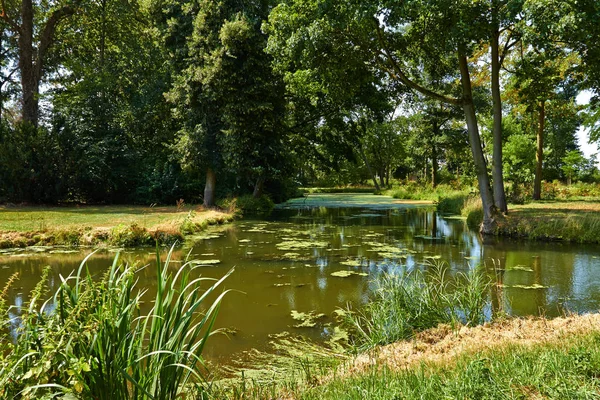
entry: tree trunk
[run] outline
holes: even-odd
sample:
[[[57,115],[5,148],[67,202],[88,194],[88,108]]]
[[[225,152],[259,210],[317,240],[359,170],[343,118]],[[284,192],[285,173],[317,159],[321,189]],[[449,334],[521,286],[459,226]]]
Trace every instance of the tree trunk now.
[[[72,5],[66,5],[54,10],[43,25],[34,26],[34,5],[32,0],[21,0],[20,16],[14,19],[7,15],[4,9],[1,16],[14,35],[18,37],[18,67],[21,79],[21,93],[22,117],[24,122],[37,128],[39,120],[39,88],[43,73],[44,63],[49,49],[53,41],[57,25],[63,19],[74,14],[75,10]],[[34,46],[34,36],[39,37],[39,41]],[[77,0],[72,4],[77,4],[79,0]],[[20,25],[16,22],[20,20]]]
[[[496,27],[492,35],[491,46],[491,79],[493,106],[493,145],[492,168],[493,193],[496,207],[502,212],[508,212],[507,207],[503,176],[502,135],[502,106],[500,88],[499,30],[496,22]],[[497,13],[497,9],[492,6],[493,12]]]
[[[23,121],[37,127],[38,123],[39,93],[39,83],[36,79],[35,74],[33,38],[34,29],[33,24],[33,4],[31,0],[22,0],[21,5],[21,14],[22,20],[20,29],[21,31],[18,38],[19,52],[19,66],[21,78],[22,94],[22,113]]]
[[[438,164],[437,153],[437,149],[435,145],[433,145],[432,148],[431,169],[432,169],[431,173],[432,183],[432,187],[435,189],[438,183],[437,178]]]
[[[215,172],[209,167],[206,172],[206,180],[204,192],[204,201],[203,203],[204,207],[214,207],[215,203],[215,197],[216,177]]]
[[[539,119],[537,137],[536,165],[534,185],[533,200],[541,200],[541,185],[542,177],[543,155],[544,136],[545,114],[545,101],[540,103]]]
[[[265,179],[262,175],[257,180],[255,184],[253,194],[253,198],[257,199],[261,197],[263,194],[264,185]]]
[[[376,177],[373,172],[369,162],[364,151],[361,144],[360,146],[359,144],[359,151],[362,158],[364,162],[373,181],[376,191],[380,191],[381,190],[379,185],[378,185]]]
[[[389,164],[386,168],[386,187],[389,187],[390,183],[390,169]]]
[[[380,185],[381,187],[385,187],[385,174],[383,169],[380,169],[379,173],[379,177]]]
[[[464,102],[463,107],[467,124],[469,141],[474,161],[476,174],[483,208],[483,221],[480,230],[482,234],[493,234],[496,230],[496,224],[495,217],[496,211],[487,171],[486,161],[483,154],[476,115],[472,95],[472,90],[467,58],[463,51],[459,51],[458,54],[461,76],[461,80]]]

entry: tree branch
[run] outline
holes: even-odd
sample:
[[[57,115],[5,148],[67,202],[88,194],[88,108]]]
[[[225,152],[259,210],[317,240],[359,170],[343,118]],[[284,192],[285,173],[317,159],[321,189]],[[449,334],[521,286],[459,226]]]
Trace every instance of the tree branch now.
[[[501,52],[500,58],[499,61],[500,65],[502,65],[505,59],[508,54],[508,51],[513,47],[521,40],[520,36],[516,37],[512,43],[510,41],[513,35],[512,31],[506,41]]]
[[[383,52],[378,51],[379,54],[384,56],[392,66],[393,71],[387,70],[395,80],[399,80],[407,86],[419,92],[428,97],[446,103],[456,105],[464,105],[464,100],[460,98],[448,97],[428,89],[409,79],[393,57],[386,44],[382,34],[381,28],[377,22],[376,26],[379,42],[383,49]]]
[[[60,8],[52,12],[45,25],[42,31],[36,63],[35,77],[38,81],[42,75],[43,63],[49,48],[54,40],[54,36],[58,23],[63,19],[74,14],[76,10],[72,7],[67,5]]]
[[[16,33],[21,34],[22,34],[22,30],[20,26],[11,18],[8,15],[6,11],[7,10],[5,2],[5,0],[1,0],[0,2],[1,8],[2,6],[2,11],[0,15],[0,18],[6,22]]]

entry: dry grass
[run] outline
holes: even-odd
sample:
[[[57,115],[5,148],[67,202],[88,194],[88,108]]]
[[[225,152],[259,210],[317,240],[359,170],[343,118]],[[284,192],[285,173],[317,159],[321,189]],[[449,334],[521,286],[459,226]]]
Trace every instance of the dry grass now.
[[[393,370],[402,370],[419,365],[423,363],[446,364],[451,363],[456,357],[500,349],[509,345],[531,346],[560,341],[573,335],[586,334],[592,331],[600,331],[600,314],[586,314],[586,315],[558,318],[550,320],[541,318],[519,319],[511,319],[474,327],[463,327],[457,331],[453,331],[449,326],[445,325],[420,333],[412,341],[403,341],[380,347],[373,351],[359,356],[344,366],[342,370],[336,372],[336,378],[364,373],[371,370],[374,366],[378,368],[387,367]],[[325,376],[322,383],[327,382],[331,376]]]
[[[510,214],[521,215],[531,215],[542,216],[547,215],[560,216],[566,213],[585,214],[587,213],[600,212],[600,202],[594,201],[539,201],[521,205],[511,205],[509,210]]]

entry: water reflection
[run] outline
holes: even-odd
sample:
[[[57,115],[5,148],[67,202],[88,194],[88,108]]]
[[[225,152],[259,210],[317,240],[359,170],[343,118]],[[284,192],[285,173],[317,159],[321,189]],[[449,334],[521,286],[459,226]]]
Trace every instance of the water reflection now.
[[[229,294],[222,305],[218,320],[219,327],[235,328],[237,333],[231,337],[218,336],[213,339],[207,354],[214,359],[225,361],[251,348],[266,348],[269,334],[289,331],[304,334],[316,340],[322,340],[330,329],[327,325],[333,322],[332,311],[349,303],[363,304],[374,288],[373,279],[384,272],[402,274],[415,269],[426,270],[431,262],[448,261],[451,273],[464,272],[480,267],[497,283],[490,292],[490,314],[503,310],[516,315],[559,315],[566,311],[581,312],[597,310],[600,304],[600,247],[552,243],[541,243],[491,238],[483,242],[477,234],[467,229],[463,220],[445,218],[428,207],[407,207],[396,205],[388,208],[319,208],[295,210],[278,210],[266,220],[244,220],[210,234],[201,235],[176,253],[173,269],[178,267],[191,249],[193,257],[208,260],[220,260],[218,264],[202,268],[202,275],[219,278],[234,266],[237,271],[228,279],[227,287],[239,290]],[[49,290],[56,290],[59,274],[66,276],[76,269],[89,250],[73,253],[49,253],[57,249],[40,249],[33,253],[11,251],[0,253],[0,282],[5,282],[13,272],[19,272],[22,277],[10,294],[15,310],[27,303],[27,296],[39,279],[44,266],[51,264],[54,274]],[[139,286],[154,290],[156,270],[151,266],[154,255],[150,249],[123,252],[125,261],[151,265],[141,272]],[[329,316],[316,328],[294,328],[290,314],[291,310],[323,312]],[[94,254],[88,263],[89,271],[98,276],[104,274],[115,254],[105,251]],[[345,278],[330,275],[341,270],[356,273]]]

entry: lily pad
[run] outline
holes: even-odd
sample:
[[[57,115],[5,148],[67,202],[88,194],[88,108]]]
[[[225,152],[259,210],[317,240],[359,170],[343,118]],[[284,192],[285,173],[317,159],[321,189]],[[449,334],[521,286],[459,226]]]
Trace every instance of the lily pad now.
[[[208,260],[194,260],[191,262],[195,265],[207,265],[205,266],[211,265],[215,265],[221,263],[221,261],[217,259],[210,259]]]
[[[522,285],[516,284],[518,285],[513,285],[507,286],[505,287],[510,288],[528,289],[549,289],[547,288],[549,287],[538,284],[528,285]]]
[[[368,274],[367,273],[352,271],[345,270],[341,270],[332,273],[329,275],[336,277],[346,278],[353,275],[364,276],[368,276]]]
[[[340,264],[353,267],[358,267],[362,265],[362,260],[360,259],[356,259],[354,260],[349,260],[340,262]]]

